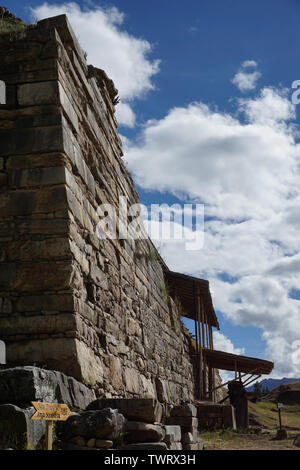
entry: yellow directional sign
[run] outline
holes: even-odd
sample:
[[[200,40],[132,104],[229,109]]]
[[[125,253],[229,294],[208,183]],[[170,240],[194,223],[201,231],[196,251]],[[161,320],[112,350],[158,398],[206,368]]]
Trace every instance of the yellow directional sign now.
[[[67,420],[71,413],[71,412],[68,406],[64,404],[49,403],[37,402],[31,402],[34,407],[36,411],[34,415],[30,419],[37,420],[46,420],[46,450],[52,450],[53,432],[53,421],[63,421]]]
[[[51,421],[55,420],[59,421],[63,421],[67,420],[71,413],[71,412],[68,406],[64,404],[49,403],[37,402],[32,402],[32,404],[35,408],[36,412],[31,419],[36,420],[42,420]]]

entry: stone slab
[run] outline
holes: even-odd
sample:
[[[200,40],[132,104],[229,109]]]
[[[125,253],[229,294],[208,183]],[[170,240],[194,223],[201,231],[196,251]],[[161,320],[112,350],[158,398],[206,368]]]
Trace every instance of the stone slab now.
[[[163,410],[161,404],[157,400],[149,398],[125,399],[113,398],[111,399],[100,399],[96,400],[89,405],[87,409],[90,410],[97,410],[109,407],[120,410],[120,411],[128,420],[143,421],[149,423],[161,422],[162,414]]]
[[[44,401],[64,403],[71,407],[82,409],[86,407],[95,397],[94,392],[89,388],[75,379],[59,372],[46,370],[35,367],[28,366],[0,370],[0,404],[4,404],[9,402],[16,405],[27,405],[34,401]]]
[[[197,417],[197,407],[192,404],[183,404],[185,405],[180,405],[175,407],[170,411],[170,415],[172,416],[181,417]]]

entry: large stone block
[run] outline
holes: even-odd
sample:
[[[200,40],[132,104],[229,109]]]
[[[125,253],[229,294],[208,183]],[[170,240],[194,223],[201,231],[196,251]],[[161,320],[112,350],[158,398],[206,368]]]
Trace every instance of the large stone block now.
[[[45,262],[19,263],[4,263],[0,264],[0,290],[25,292],[59,290],[65,289],[70,287],[73,273],[73,268],[70,262],[60,261]]]
[[[165,435],[165,431],[163,427],[159,425],[150,424],[148,423],[128,421],[126,424],[124,429],[125,435],[124,439],[127,444],[146,442],[159,442],[164,440]]]
[[[119,409],[120,411],[127,419],[137,421],[143,421],[149,423],[161,422],[162,414],[163,410],[161,404],[157,400],[149,398],[125,399],[113,398],[111,399],[99,399],[90,404],[87,409],[92,410],[102,409],[108,407]]]
[[[197,417],[197,407],[192,404],[183,404],[185,405],[180,405],[173,408],[172,409],[170,413],[171,416],[182,417]]]
[[[93,411],[85,411],[81,413],[76,413],[70,416],[66,422],[61,422],[58,428],[59,435],[62,439],[67,441],[76,436],[81,436],[88,439],[93,438],[104,440],[111,440],[113,441],[117,439],[123,431],[125,419],[116,409],[107,408],[106,409]]]
[[[58,81],[47,81],[43,82],[27,83],[18,86],[18,102],[20,106],[32,106],[44,104],[54,104],[59,103],[59,96]]]
[[[10,191],[0,194],[0,217],[23,216],[35,213],[44,213],[46,214],[50,212],[60,211],[68,208],[67,201],[66,188],[63,186],[55,186],[55,187],[44,189],[30,190]]]
[[[2,339],[8,342],[11,336],[13,337],[17,335],[35,335],[64,333],[68,331],[76,331],[77,327],[76,316],[69,313],[61,314],[40,315],[28,316],[10,316],[1,318],[0,323]]]
[[[48,168],[39,168],[27,169],[15,171],[9,173],[9,184],[10,188],[34,187],[37,186],[48,186],[60,184],[64,184],[66,180],[65,168],[61,166],[55,166]]]
[[[78,351],[78,343],[82,343],[72,337],[52,337],[40,338],[27,338],[23,335],[19,335],[7,342],[7,363],[11,365],[30,365],[34,364],[40,367],[54,370],[58,370],[79,380],[85,380],[91,382],[91,378],[85,375],[86,371],[84,363],[86,356]],[[91,361],[91,357],[87,356],[89,367],[93,370],[95,375],[99,375],[97,360]]]
[[[31,261],[36,260],[71,259],[71,254],[70,243],[67,237],[56,237],[54,238],[48,238],[44,240],[20,240],[8,243],[3,246],[7,261]]]
[[[25,129],[0,130],[0,139],[1,143],[0,152],[0,156],[5,156],[21,154],[29,154],[42,152],[42,153],[54,151],[64,151],[64,141],[62,127],[60,126],[53,126],[51,127],[37,127]]]
[[[185,432],[189,432],[198,427],[198,419],[194,417],[183,417],[171,416],[166,419],[166,424],[171,425],[179,425],[182,427],[182,431]]]
[[[9,447],[14,449],[21,450],[28,448],[33,448],[40,444],[41,444],[42,439],[45,432],[45,422],[38,420],[31,420],[31,417],[34,413],[34,408],[32,407],[26,409],[22,409],[12,404],[4,404],[0,406],[0,448],[4,449]]]
[[[181,427],[178,425],[172,425],[174,426],[169,425],[165,425],[165,432],[166,432],[164,441],[168,444],[170,444],[176,442],[181,442]]]
[[[64,403],[73,408],[83,409],[94,400],[95,396],[94,392],[89,388],[72,377],[67,376],[61,372],[46,370],[30,366],[0,370],[0,404],[4,404],[8,402],[18,406],[26,406],[30,405],[32,401],[39,401]]]

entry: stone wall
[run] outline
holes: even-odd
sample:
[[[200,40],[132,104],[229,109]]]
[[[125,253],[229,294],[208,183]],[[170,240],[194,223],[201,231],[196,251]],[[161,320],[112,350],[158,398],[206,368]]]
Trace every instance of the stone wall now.
[[[99,240],[96,231],[98,221],[97,209],[103,202],[118,206],[120,196],[126,196],[130,205],[139,199],[131,178],[122,160],[122,150],[113,109],[117,91],[104,72],[87,65],[85,57],[64,15],[41,21],[19,33],[0,35],[0,78],[6,85],[6,104],[0,106],[0,336],[7,343],[7,360],[9,365],[36,365],[61,371],[95,387],[99,396],[155,397],[169,403],[194,399],[193,367],[190,358],[190,338],[183,328],[174,302],[165,296],[163,271],[150,241]]]

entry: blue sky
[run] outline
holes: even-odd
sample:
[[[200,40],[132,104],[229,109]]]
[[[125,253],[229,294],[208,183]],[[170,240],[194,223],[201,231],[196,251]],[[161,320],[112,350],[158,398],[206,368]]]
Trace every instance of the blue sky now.
[[[118,0],[110,2],[77,2],[77,6],[66,2],[8,1],[7,8],[27,21],[66,12],[83,48],[94,65],[105,68],[119,89],[122,102],[118,112],[121,134],[124,138],[125,159],[138,187],[142,203],[180,202],[182,192],[189,200],[205,203],[207,221],[204,247],[200,253],[187,255],[181,246],[164,246],[161,252],[172,269],[204,277],[210,280],[221,327],[221,335],[216,337],[216,345],[225,349],[274,360],[276,364],[274,376],[300,376],[299,364],[293,362],[293,344],[300,339],[299,276],[299,213],[300,194],[298,109],[292,102],[292,82],[300,78],[299,55],[299,30],[300,2],[296,0],[272,0],[244,2],[239,0],[157,1]]]

